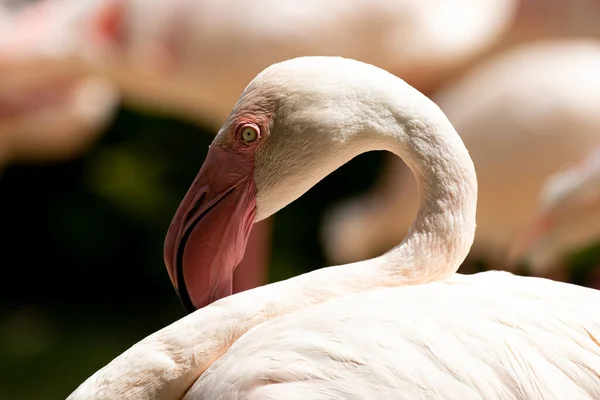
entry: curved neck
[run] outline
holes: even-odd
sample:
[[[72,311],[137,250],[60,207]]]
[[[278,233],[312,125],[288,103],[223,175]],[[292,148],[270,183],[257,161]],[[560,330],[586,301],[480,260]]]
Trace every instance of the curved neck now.
[[[348,265],[325,268],[224,298],[179,320],[139,342],[84,382],[68,399],[117,398],[124,393],[140,399],[180,398],[211,364],[227,351],[235,341],[253,327],[272,319],[326,301],[366,290],[420,283],[442,279],[455,272],[467,254],[474,237],[477,184],[473,164],[462,141],[439,108],[416,90],[402,82],[383,105],[379,99],[371,105],[363,98],[360,111],[378,114],[368,126],[360,125],[364,132],[355,132],[346,149],[332,156],[312,182],[317,181],[348,160],[365,151],[374,150],[388,150],[403,158],[415,175],[419,189],[419,212],[408,234],[401,244],[379,257]],[[139,370],[133,386],[123,371]]]
[[[424,95],[401,80],[390,74],[383,74],[370,80],[350,79],[340,84],[344,90],[328,92],[324,102],[316,100],[286,126],[292,140],[309,136],[310,140],[318,144],[319,151],[302,152],[307,146],[294,144],[298,160],[284,166],[289,175],[304,177],[295,182],[295,194],[287,198],[281,188],[289,189],[285,178],[269,172],[276,184],[264,184],[270,196],[265,203],[278,203],[272,209],[279,209],[351,159],[367,151],[380,150],[389,151],[402,159],[415,176],[419,203],[418,212],[406,237],[400,244],[379,257],[346,265],[339,272],[340,276],[365,282],[373,288],[388,282],[386,286],[422,283],[442,279],[456,272],[468,254],[474,238],[476,222],[477,182],[474,165],[462,140],[440,108]],[[306,125],[307,118],[319,114],[319,124],[309,124],[309,131],[296,131],[294,127]],[[356,277],[349,271],[357,267],[362,277]],[[348,92],[361,93],[360,97],[348,97]],[[263,166],[279,164],[269,159]]]
[[[404,240],[400,244],[381,256],[374,259],[381,263],[382,267],[387,273],[402,279],[404,284],[422,283],[442,279],[456,272],[468,253],[475,235],[476,219],[477,184],[475,170],[471,159],[461,139],[444,116],[433,121],[428,125],[408,123],[406,134],[400,137],[392,136],[387,149],[403,159],[415,175],[418,188],[419,209],[413,224]]]
[[[477,182],[473,163],[460,137],[440,111],[428,107],[438,118],[427,120],[420,115],[409,118],[404,114],[392,116],[396,120],[404,120],[402,131],[376,131],[369,134],[380,138],[377,150],[387,150],[402,158],[413,172],[417,182],[419,205],[418,212],[408,233],[401,243],[379,257],[341,266],[339,274],[353,283],[364,282],[366,286],[395,286],[425,283],[444,279],[455,273],[468,254],[474,238],[476,225]],[[347,154],[351,159],[358,154]],[[409,96],[413,104],[416,98]]]

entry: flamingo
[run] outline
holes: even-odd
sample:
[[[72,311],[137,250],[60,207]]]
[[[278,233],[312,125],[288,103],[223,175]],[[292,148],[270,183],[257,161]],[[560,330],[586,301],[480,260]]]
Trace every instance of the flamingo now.
[[[89,72],[108,79],[119,87],[124,101],[131,105],[173,115],[194,122],[219,126],[226,119],[240,92],[248,81],[264,68],[276,62],[306,54],[348,56],[392,70],[422,90],[432,87],[480,53],[497,42],[510,25],[518,5],[518,0],[459,0],[450,5],[444,0],[310,0],[306,1],[236,0],[155,0],[151,4],[144,0],[45,0],[23,8],[10,23],[10,34],[0,36],[0,57],[9,62],[25,62],[40,59],[66,66],[84,64]]]
[[[539,278],[518,277],[507,272],[492,271],[469,276],[455,273],[474,241],[477,189],[475,167],[464,144],[440,108],[425,96],[395,76],[373,65],[338,57],[301,57],[274,64],[251,80],[212,143],[207,158],[176,213],[165,240],[165,261],[172,281],[188,311],[196,311],[142,340],[89,378],[70,395],[69,399],[235,399],[482,398],[523,399],[546,398],[591,399],[600,397],[600,317],[597,312],[600,291]],[[251,226],[289,204],[338,167],[365,151],[387,150],[404,159],[418,180],[420,206],[413,224],[403,242],[383,255],[356,263],[319,269],[290,279],[231,295],[232,274],[243,253]]]
[[[559,274],[564,272],[556,262],[561,260],[561,256],[597,242],[600,237],[600,231],[598,221],[600,213],[600,148],[594,150],[582,160],[566,169],[558,172],[547,178],[542,188],[538,202],[538,211],[521,236],[513,244],[510,255],[513,260],[527,259],[534,275],[546,275],[553,272]]]
[[[118,103],[119,95],[115,87],[109,82],[100,78],[64,74],[51,68],[39,70],[40,64],[37,68],[26,68],[18,70],[0,68],[0,170],[11,162],[47,162],[69,158],[81,153],[95,142],[111,120]]]
[[[11,57],[7,60],[0,49],[0,169],[12,162],[47,162],[72,157],[91,145],[110,121],[119,100],[118,91],[112,83],[97,76],[90,76],[82,69],[70,64],[70,68],[40,59],[24,64]],[[0,43],[10,38],[15,39],[14,22],[21,10],[14,5],[2,3],[0,7]],[[31,25],[21,27],[31,29]]]
[[[500,46],[505,47],[541,39],[587,37],[600,37],[600,27],[597,23],[600,12],[600,4],[594,0],[520,0],[517,12],[508,33],[502,40]]]
[[[595,72],[600,69],[600,43],[597,39],[578,38],[572,39],[538,41],[514,47],[484,61],[463,77],[445,86],[432,97],[448,116],[463,138],[477,167],[480,179],[478,211],[478,229],[471,256],[488,260],[492,265],[515,270],[506,257],[508,250],[519,233],[526,229],[527,222],[535,215],[538,197],[545,179],[567,164],[575,162],[586,156],[590,148],[600,147],[600,117],[596,111],[600,105],[600,79]],[[372,192],[329,212],[324,222],[323,235],[326,253],[332,262],[351,262],[375,254],[406,234],[417,206],[415,181],[402,163],[394,162]]]

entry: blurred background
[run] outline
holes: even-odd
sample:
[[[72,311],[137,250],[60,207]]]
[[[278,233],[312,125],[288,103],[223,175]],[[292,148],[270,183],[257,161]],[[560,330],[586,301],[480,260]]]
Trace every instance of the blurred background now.
[[[247,83],[260,71],[275,62],[302,55],[337,55],[354,58],[385,68],[425,93],[442,108],[463,138],[475,162],[479,182],[478,229],[473,249],[460,272],[502,269],[600,288],[600,124],[600,2],[594,0],[429,0],[191,0],[0,0],[0,263],[3,275],[0,297],[0,399],[55,399],[64,398],[91,374],[145,336],[185,316],[162,261],[163,240],[172,217],[203,162],[211,140]],[[384,153],[366,153],[351,161],[256,229],[236,281],[237,291],[290,277],[327,265],[345,263],[380,254],[402,240],[416,212],[415,182],[402,162]]]

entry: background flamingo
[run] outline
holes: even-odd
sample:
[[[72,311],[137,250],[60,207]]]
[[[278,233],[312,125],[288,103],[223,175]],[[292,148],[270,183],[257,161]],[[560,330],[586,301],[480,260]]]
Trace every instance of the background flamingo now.
[[[533,274],[538,275],[547,273],[547,268],[563,256],[597,243],[600,233],[598,229],[598,223],[600,193],[598,186],[600,179],[600,151],[596,149],[576,164],[558,172],[547,179],[542,189],[538,202],[538,213],[531,221],[521,237],[516,240],[509,256],[514,260],[527,259]],[[592,282],[586,282],[591,285],[598,285],[597,272],[592,272]],[[568,276],[569,272],[563,269],[559,271],[565,281],[573,278]]]
[[[223,122],[247,81],[270,64],[302,53],[339,54],[379,64],[404,77],[423,90],[433,86],[498,40],[509,24],[517,6],[516,0],[493,0],[483,4],[474,0],[462,0],[451,8],[443,1],[388,0],[339,2],[335,1],[280,2],[256,1],[251,5],[244,1],[219,2],[183,0],[154,2],[150,8],[144,0],[110,1],[46,0],[20,10],[7,26],[11,34],[0,38],[0,55],[11,61],[51,60],[67,68],[83,64],[93,73],[102,75],[117,84],[127,102],[201,123],[218,125]],[[247,18],[254,13],[264,18]]]
[[[96,138],[109,124],[119,99],[118,93],[111,83],[97,77],[88,76],[80,69],[74,68],[70,69],[40,60],[24,63],[11,57],[7,60],[6,56],[0,50],[0,169],[12,161],[45,162],[73,157],[94,143]],[[0,43],[15,36],[14,23],[18,11],[17,7],[6,4],[0,4]]]

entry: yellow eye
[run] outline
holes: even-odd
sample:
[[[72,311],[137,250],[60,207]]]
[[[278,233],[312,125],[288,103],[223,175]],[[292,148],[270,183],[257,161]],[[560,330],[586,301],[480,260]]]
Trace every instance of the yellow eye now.
[[[256,127],[252,126],[246,126],[241,130],[241,135],[242,139],[246,142],[252,142],[258,138],[258,131]]]

